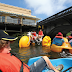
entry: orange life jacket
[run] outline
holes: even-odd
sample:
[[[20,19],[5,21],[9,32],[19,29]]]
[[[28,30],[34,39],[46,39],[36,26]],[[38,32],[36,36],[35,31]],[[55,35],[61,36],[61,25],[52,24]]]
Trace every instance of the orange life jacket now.
[[[60,36],[54,36],[57,38],[61,38],[62,39],[64,37]]]
[[[43,31],[39,31],[38,35],[39,33],[39,35],[43,35]]]
[[[36,36],[36,32],[31,33],[35,36]]]
[[[0,53],[0,70],[3,72],[30,72],[30,67],[27,65],[21,62],[18,58],[13,55],[9,54]]]
[[[72,36],[69,36],[67,37],[72,39]]]

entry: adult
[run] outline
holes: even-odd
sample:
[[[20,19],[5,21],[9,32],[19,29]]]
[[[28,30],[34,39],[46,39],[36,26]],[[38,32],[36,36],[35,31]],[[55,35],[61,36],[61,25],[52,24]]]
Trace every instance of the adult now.
[[[46,67],[50,68],[50,70],[48,71],[52,72],[50,71],[55,72],[59,72],[56,68],[59,68],[57,69],[62,70],[63,69],[63,65],[60,65],[55,68],[54,68],[50,61],[48,57],[46,56],[41,57],[38,61],[34,62],[34,64],[33,64],[29,67],[28,65],[24,63],[15,56],[10,53],[11,49],[10,45],[10,41],[16,40],[18,38],[11,37],[1,30],[0,31],[0,71],[5,72],[42,72],[42,70]]]
[[[65,42],[63,38],[63,34],[61,32],[57,32],[59,33],[54,37],[52,44],[54,44],[60,46],[64,43],[62,42]]]
[[[38,39],[42,41],[42,39],[44,35],[42,30],[41,27],[38,33]]]

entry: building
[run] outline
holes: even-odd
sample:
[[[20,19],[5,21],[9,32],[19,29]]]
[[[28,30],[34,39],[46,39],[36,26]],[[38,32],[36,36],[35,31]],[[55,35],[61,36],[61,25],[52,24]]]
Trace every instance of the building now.
[[[15,30],[16,28],[20,30],[20,33],[22,31],[22,27],[24,27],[24,26],[30,26],[33,27],[33,26],[36,26],[37,21],[40,20],[40,18],[38,18],[36,16],[33,16],[31,15],[31,10],[25,9],[24,8],[16,7],[17,6],[7,5],[7,4],[0,3],[0,24],[1,26],[0,27],[0,29],[3,28],[5,31],[10,31],[11,30],[11,31],[14,31],[12,29],[14,29],[15,26]],[[20,27],[20,29],[16,27]],[[21,26],[21,27],[20,27]],[[13,27],[13,28],[12,28]]]

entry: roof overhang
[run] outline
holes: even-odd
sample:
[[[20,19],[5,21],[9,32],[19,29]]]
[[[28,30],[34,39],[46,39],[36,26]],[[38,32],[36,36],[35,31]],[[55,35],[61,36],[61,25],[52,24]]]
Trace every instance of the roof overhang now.
[[[38,18],[34,16],[30,15],[19,14],[10,12],[0,11],[0,16],[2,13],[9,14],[11,15],[9,16],[14,16],[18,17],[19,16],[31,18],[36,20],[37,21],[41,19],[42,18]]]

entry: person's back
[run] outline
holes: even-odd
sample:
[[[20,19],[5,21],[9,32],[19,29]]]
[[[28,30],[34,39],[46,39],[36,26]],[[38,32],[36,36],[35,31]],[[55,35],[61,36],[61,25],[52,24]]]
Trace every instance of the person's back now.
[[[53,43],[51,44],[57,44],[55,45],[61,46],[63,44],[64,40],[64,39],[54,37],[56,38],[53,39]]]
[[[57,34],[58,35],[54,37],[52,44],[54,44],[60,46],[63,44],[64,40],[61,32],[60,32]]]

